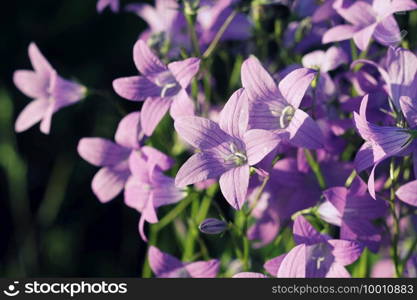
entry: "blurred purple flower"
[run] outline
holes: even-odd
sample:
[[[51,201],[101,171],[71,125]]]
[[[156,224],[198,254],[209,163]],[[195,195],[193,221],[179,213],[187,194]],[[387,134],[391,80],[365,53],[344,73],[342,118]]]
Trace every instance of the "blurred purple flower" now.
[[[14,72],[13,79],[15,85],[19,89],[27,96],[35,99],[25,107],[18,117],[15,124],[15,131],[21,132],[26,130],[35,124],[40,121],[40,130],[45,134],[49,134],[53,114],[62,108],[73,104],[85,97],[87,89],[83,86],[72,81],[66,80],[59,76],[34,43],[30,43],[28,51],[30,60],[35,71],[27,70],[18,70]]]
[[[265,269],[273,275],[279,278],[306,278],[329,277],[351,277],[345,266],[350,264],[357,260],[361,254],[363,249],[356,243],[352,241],[332,239],[325,235],[320,234],[303,216],[298,216],[294,223],[293,229],[294,239],[297,245],[288,253],[271,260],[264,265]]]
[[[316,122],[306,113],[299,108],[301,102],[306,91],[309,87],[316,73],[312,70],[304,68],[296,69],[282,79],[278,87],[277,85],[255,56],[252,56],[242,63],[241,74],[242,84],[248,94],[249,104],[249,129],[262,129],[269,130],[280,136],[281,139],[288,140],[290,144],[296,147],[310,148],[314,149],[323,147],[323,136]]]
[[[141,213],[139,224],[139,232],[143,240],[148,241],[144,232],[144,227],[145,221],[151,223],[157,223],[158,219],[156,209],[161,206],[173,204],[184,198],[186,194],[183,190],[176,188],[173,178],[164,175],[162,171],[167,170],[172,167],[173,161],[166,155],[152,148],[148,148],[148,151],[132,152],[129,158],[129,168],[132,175],[127,181],[125,188],[124,198],[126,205],[135,209]]]
[[[115,143],[103,138],[82,138],[79,142],[77,150],[80,156],[91,164],[102,168],[97,173],[94,177],[92,183],[92,190],[99,200],[103,203],[110,201],[118,195],[123,189],[127,180],[130,175],[128,160],[131,153],[140,149],[145,152],[149,151],[150,147],[146,147],[140,148],[140,143],[144,136],[140,126],[140,116],[139,112],[133,112],[122,119],[119,124],[115,136]]]
[[[187,160],[177,173],[176,184],[181,187],[208,179],[220,177],[220,187],[224,196],[231,206],[239,210],[245,201],[249,182],[250,167],[259,162],[279,144],[279,136],[265,130],[247,130],[249,117],[247,96],[243,88],[233,94],[221,111],[219,123],[199,117],[183,117],[175,120],[175,129],[181,137],[200,151]]]
[[[411,0],[374,0],[372,5],[365,1],[355,1],[352,5],[346,6],[343,0],[336,0],[333,6],[336,11],[350,24],[338,25],[328,30],[323,37],[323,43],[327,43],[341,41],[353,38],[354,42],[360,50],[366,50],[372,37],[380,43],[387,46],[392,46],[400,42],[402,37],[399,29],[393,14],[399,12],[417,9],[417,4]]]
[[[145,101],[142,107],[141,116],[141,124],[145,134],[150,136],[169,108],[171,116],[175,119],[181,116],[194,115],[194,105],[186,90],[192,79],[198,73],[200,62],[199,58],[189,58],[182,61],[169,63],[167,67],[157,57],[143,41],[139,39],[136,43],[133,50],[133,56],[136,67],[141,72],[142,76],[135,76],[119,78],[113,81],[113,87],[117,94],[124,98],[134,101]]]
[[[373,252],[377,252],[381,241],[380,229],[371,222],[375,219],[384,217],[386,215],[387,207],[385,202],[379,199],[375,200],[368,193],[366,184],[357,176],[349,189],[341,186],[335,187],[328,189],[323,192],[326,201],[320,205],[318,212],[322,219],[329,223],[340,227],[340,239],[349,240],[361,242]]]
[[[115,13],[116,13],[119,11],[119,7],[120,5],[119,0],[98,0],[97,3],[96,8],[99,13],[103,12],[106,7],[110,7],[111,10]]]
[[[184,263],[172,256],[159,250],[159,249],[153,246],[149,247],[148,257],[150,266],[156,277],[165,278],[177,278],[181,277],[204,278],[212,278],[216,277],[220,267],[220,263],[217,259],[213,259],[208,261],[198,261],[190,263]]]

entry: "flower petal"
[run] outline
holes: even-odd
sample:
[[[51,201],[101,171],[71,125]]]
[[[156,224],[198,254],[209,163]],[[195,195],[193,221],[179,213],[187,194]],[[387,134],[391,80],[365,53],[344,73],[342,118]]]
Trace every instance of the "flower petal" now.
[[[166,113],[169,109],[172,103],[172,98],[167,98],[154,97],[146,99],[142,107],[141,116],[141,125],[145,134],[148,136],[151,136],[153,132]]]
[[[293,71],[286,76],[280,81],[279,85],[279,89],[281,93],[288,103],[290,103],[294,108],[298,108],[306,92],[314,78],[317,72],[311,69],[305,68],[300,68]]]
[[[299,109],[297,109],[288,126],[285,130],[290,133],[289,141],[293,146],[311,149],[317,149],[323,147],[323,142],[324,138],[321,130],[317,123],[306,113]]]
[[[159,97],[161,94],[161,88],[156,85],[152,82],[146,78],[142,76],[132,76],[130,77],[126,77],[115,79],[113,82],[113,88],[118,95],[126,99],[133,101],[142,101],[149,97]]]
[[[220,268],[220,264],[219,260],[215,259],[211,259],[213,260],[205,261],[199,261],[191,263],[186,265],[185,268],[187,270],[191,277],[196,278],[215,278]]]
[[[115,135],[115,141],[119,144],[127,148],[133,149],[137,149],[140,147],[140,143],[144,137],[144,134],[141,127],[140,120],[140,112],[133,112],[125,116],[119,123]]]
[[[356,45],[359,49],[363,51],[367,49],[368,46],[372,36],[373,35],[376,28],[377,24],[373,24],[371,25],[366,27],[362,29],[354,34],[353,39]]]
[[[94,177],[92,183],[92,189],[94,193],[100,201],[104,203],[109,201],[116,197],[120,193],[124,187],[125,183],[128,178],[130,174],[127,163],[122,163],[116,166],[106,167],[99,170]]]
[[[15,124],[15,128],[16,132],[21,132],[26,130],[31,127],[42,119],[49,105],[49,101],[46,99],[38,99],[30,102],[20,113],[17,119]]]
[[[55,70],[53,68],[47,60],[42,54],[36,44],[32,42],[29,46],[28,51],[29,57],[32,65],[35,71],[39,74],[45,79],[49,78],[51,72]]]
[[[194,116],[195,114],[195,108],[194,103],[186,91],[186,90],[183,89],[178,92],[178,94],[173,97],[173,102],[170,108],[170,114],[174,120],[180,117],[187,116]]]
[[[281,140],[281,136],[277,134],[270,131],[259,129],[253,129],[246,132],[244,136],[244,141],[246,145],[246,152],[248,159],[248,165],[254,165],[258,163],[267,155],[276,148]]]
[[[359,29],[358,27],[350,25],[340,25],[333,27],[326,31],[323,36],[322,39],[322,43],[325,44],[329,43],[334,42],[342,41],[351,39]]]
[[[241,272],[236,274],[231,278],[268,278],[267,276],[261,273],[251,272]]]
[[[137,68],[141,73],[142,75],[147,76],[166,71],[167,68],[152,51],[148,46],[143,40],[138,40],[135,44],[133,50],[133,56],[134,62]]]
[[[277,274],[277,278],[305,278],[306,274],[306,244],[300,244],[292,249],[285,257],[282,261]]]
[[[334,239],[327,242],[333,247],[332,253],[335,258],[335,262],[340,264],[344,266],[351,264],[359,258],[362,253],[363,249],[359,244],[353,241],[337,240]]]
[[[167,65],[172,74],[183,89],[186,89],[189,85],[194,76],[198,73],[200,65],[201,60],[193,57],[194,58],[190,58],[180,61],[173,62]]]
[[[219,123],[221,129],[226,132],[235,137],[242,139],[247,129],[249,116],[248,107],[248,101],[247,96],[243,89],[239,89],[232,95],[225,105],[220,114]]]
[[[287,254],[283,254],[281,255],[276,257],[268,260],[268,261],[265,262],[264,266],[263,266],[266,271],[273,276],[276,277],[281,264],[284,259],[286,255]]]
[[[183,263],[176,258],[168,254],[161,251],[157,248],[153,246],[149,246],[148,258],[150,266],[155,275],[162,278],[167,277],[177,277],[178,273],[183,267]]]
[[[413,206],[417,206],[417,180],[414,180],[400,187],[396,192],[396,196],[403,202]]]
[[[13,75],[13,81],[17,88],[21,91],[27,96],[31,98],[39,98],[48,99],[47,87],[48,88],[49,81],[45,79],[38,74],[32,71],[26,70],[16,70]]]
[[[294,241],[298,244],[303,244],[310,245],[322,242],[326,240],[304,217],[300,215],[295,219],[293,227],[293,231]]]
[[[102,138],[82,138],[78,144],[77,150],[80,156],[91,164],[97,166],[108,166],[117,164],[121,161],[127,159],[130,153],[129,150],[110,141]]]
[[[246,200],[247,192],[249,184],[249,177],[250,173],[249,169],[249,165],[245,165],[239,166],[231,169],[221,175],[219,181],[221,190],[223,195],[231,206],[237,210],[241,209],[243,205]]]

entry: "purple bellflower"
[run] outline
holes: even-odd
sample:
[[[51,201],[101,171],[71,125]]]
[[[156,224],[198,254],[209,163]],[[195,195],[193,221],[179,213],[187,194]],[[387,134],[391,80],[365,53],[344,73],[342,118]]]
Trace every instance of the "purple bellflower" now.
[[[268,131],[259,129],[247,130],[249,117],[247,96],[243,88],[233,94],[221,111],[219,123],[199,117],[183,117],[175,120],[175,129],[181,137],[199,151],[186,161],[177,173],[176,184],[181,187],[208,179],[220,177],[220,187],[224,196],[231,206],[239,210],[245,201],[249,183],[250,167],[258,163],[279,144],[279,136]]]
[[[25,107],[18,117],[15,124],[15,129],[18,133],[24,131],[40,121],[40,130],[45,134],[49,134],[53,114],[62,108],[73,104],[85,97],[87,89],[83,86],[77,83],[64,79],[58,75],[56,71],[45,58],[35,44],[31,43],[28,50],[30,61],[35,71],[27,70],[18,70],[14,72],[13,79],[15,85],[27,96],[35,99]]]
[[[151,223],[157,223],[158,219],[156,209],[161,206],[173,204],[184,198],[186,194],[183,190],[179,189],[175,186],[174,179],[163,174],[164,171],[172,167],[173,161],[166,155],[150,147],[154,151],[140,152],[132,152],[129,158],[129,164],[131,175],[126,184],[125,189],[124,198],[126,205],[137,210],[141,215],[139,222],[139,232],[143,240],[148,241],[144,232],[144,227],[145,221]]]
[[[150,266],[156,277],[163,278],[178,278],[182,277],[195,278],[212,278],[216,277],[220,267],[220,263],[217,259],[213,259],[208,261],[198,261],[190,263],[185,263],[170,255],[161,251],[157,248],[153,246],[149,247],[148,257]]]
[[[182,61],[174,62],[167,65],[163,64],[153,52],[149,48],[144,41],[140,40],[136,42],[133,51],[133,56],[136,67],[141,72],[142,76],[134,76],[121,78],[114,80],[113,84],[114,90],[122,97],[134,101],[145,101],[142,107],[141,114],[141,124],[145,134],[150,136],[160,121],[168,110],[174,119],[181,116],[190,115],[194,115],[194,105],[186,90],[192,79],[198,73],[200,62],[199,58],[189,58]]]
[[[112,11],[112,12],[116,13],[119,11],[119,7],[120,5],[119,0],[98,0],[96,7],[96,8],[99,13],[103,12],[109,6]]]
[[[352,241],[333,239],[325,235],[319,233],[303,216],[298,216],[294,223],[293,229],[294,239],[297,245],[288,253],[277,257],[267,262],[264,266],[267,271],[278,278],[306,278],[329,277],[351,277],[345,267],[357,260],[361,254],[363,249],[360,245]]]
[[[290,144],[297,147],[310,148],[316,149],[323,147],[323,136],[316,122],[306,113],[299,108],[304,95],[313,80],[316,73],[312,70],[305,68],[296,69],[283,78],[277,87],[273,79],[263,67],[256,57],[252,56],[243,63],[241,71],[242,84],[248,96],[249,102],[249,129],[262,129],[271,131],[280,136],[281,140],[288,140]]]
[[[408,129],[404,128],[389,126],[378,126],[367,121],[366,114],[366,110],[368,102],[368,94],[363,99],[360,108],[360,114],[354,112],[354,119],[357,130],[365,142],[360,149],[355,158],[355,166],[358,172],[360,172],[372,166],[373,166],[368,182],[368,188],[371,195],[374,199],[376,198],[375,187],[375,172],[376,168],[381,162],[390,157],[407,155],[411,152],[416,152],[416,145],[412,131]],[[401,97],[400,102],[405,108],[406,104],[410,109],[405,115],[407,120],[413,121],[413,116],[417,116],[412,102],[409,97]],[[417,155],[413,155],[414,162],[416,161]]]
[[[328,30],[323,37],[323,43],[327,43],[346,40],[353,38],[356,45],[360,50],[366,50],[372,37],[380,43],[387,46],[393,46],[400,42],[402,37],[397,23],[393,15],[395,13],[417,9],[417,4],[411,0],[373,0],[372,5],[365,1],[354,1],[352,5],[346,6],[343,0],[336,0],[333,6],[336,11],[350,24],[345,24],[336,26]]]
[[[357,176],[349,189],[341,186],[335,187],[328,189],[323,192],[326,201],[320,205],[318,212],[321,218],[329,223],[340,227],[340,239],[357,241],[362,243],[374,252],[378,251],[381,238],[380,230],[371,222],[375,219],[381,218],[386,215],[387,208],[385,202],[379,199],[375,200],[368,193],[366,184]]]
[[[102,168],[94,176],[92,183],[92,190],[99,200],[103,203],[110,201],[118,195],[123,189],[127,180],[130,175],[128,160],[131,153],[140,149],[145,152],[150,151],[150,147],[141,147],[140,143],[144,136],[140,126],[140,112],[133,112],[122,119],[119,124],[115,136],[115,143],[106,139],[100,138],[85,138],[81,139],[78,145],[78,152],[80,156],[91,164]]]

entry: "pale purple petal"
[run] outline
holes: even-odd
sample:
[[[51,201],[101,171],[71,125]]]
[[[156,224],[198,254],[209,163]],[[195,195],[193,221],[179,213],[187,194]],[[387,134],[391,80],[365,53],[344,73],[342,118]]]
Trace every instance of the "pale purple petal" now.
[[[286,255],[287,254],[283,254],[279,256],[269,260],[265,262],[264,266],[263,266],[266,271],[273,276],[277,276],[277,274],[282,262],[284,259]]]
[[[355,43],[359,49],[363,51],[367,49],[371,39],[372,35],[373,35],[376,28],[377,24],[373,24],[371,25],[366,27],[355,33],[353,37]]]
[[[417,126],[417,106],[416,101],[407,96],[402,96],[400,99],[400,105],[403,113],[410,127],[412,128]]]
[[[142,101],[149,97],[159,97],[161,94],[161,88],[145,77],[141,76],[133,76],[129,77],[125,77],[116,79],[113,82],[113,87],[116,93],[120,96],[126,99],[133,101]]]
[[[71,105],[79,101],[85,97],[86,89],[85,87],[75,82],[67,80],[59,76],[56,72],[52,72],[50,86],[49,91],[50,89],[50,97],[55,100],[55,111],[66,106]]]
[[[267,276],[261,273],[251,272],[241,272],[234,275],[233,274],[233,278],[268,278]]]
[[[344,266],[351,264],[357,260],[362,253],[363,249],[359,244],[353,241],[339,240],[328,240],[328,242],[332,247],[332,254],[335,258],[335,262],[340,264]]]
[[[249,116],[248,107],[248,100],[246,94],[243,89],[239,89],[232,95],[225,105],[220,114],[219,123],[220,128],[232,136],[242,139],[247,129]]]
[[[345,63],[348,63],[349,60],[347,55],[344,50],[340,47],[332,46],[327,50],[325,54],[325,58],[322,65],[321,66],[320,70],[323,72],[328,72],[335,69],[341,65]]]
[[[213,260],[205,261],[200,261],[192,263],[186,265],[185,268],[187,270],[191,277],[196,278],[215,278],[220,268],[220,262],[216,259],[211,259]]]
[[[129,150],[110,141],[102,138],[82,138],[78,144],[77,150],[79,154],[83,159],[96,166],[109,166],[117,164],[122,161],[128,158],[130,152]]]
[[[221,175],[219,181],[221,190],[223,195],[231,206],[237,210],[241,209],[243,205],[246,200],[247,192],[249,184],[249,177],[250,173],[249,169],[249,165],[245,165],[239,166],[231,169]]]
[[[316,71],[306,68],[300,68],[293,71],[286,76],[280,81],[279,85],[279,89],[281,93],[288,103],[292,105],[294,108],[298,108],[305,94],[316,74]]]
[[[280,278],[305,278],[306,274],[306,244],[300,244],[292,249],[285,257],[282,261],[280,266],[278,270],[277,277]]]
[[[186,90],[182,89],[173,98],[172,104],[170,108],[170,114],[174,120],[180,117],[187,116],[194,116],[195,114],[195,106],[193,101],[189,96]]]
[[[263,158],[276,148],[281,140],[280,136],[275,133],[266,130],[258,129],[254,129],[247,131],[244,135],[244,142],[246,146],[246,152],[248,159],[248,165],[254,165],[261,161]]]
[[[304,244],[309,245],[319,243],[327,240],[302,216],[298,216],[294,221],[293,230],[294,239],[297,244]]]
[[[149,146],[143,146],[140,150],[141,153],[147,161],[147,162],[151,164],[155,164],[157,166],[162,170],[165,171],[169,169],[174,165],[175,161],[175,160],[164,153],[156,149]]]
[[[175,184],[179,187],[183,187],[188,185],[206,180],[212,178],[216,178],[228,170],[227,166],[224,164],[224,160],[210,153],[203,152],[201,153],[197,153],[192,156],[182,165],[177,174],[175,180]]]
[[[403,202],[413,206],[417,206],[417,180],[414,180],[400,187],[396,192],[396,196]]]
[[[172,103],[172,98],[165,98],[155,97],[146,99],[142,107],[141,116],[141,125],[145,134],[148,136],[151,136],[156,127],[169,109]]]
[[[38,99],[30,102],[20,113],[17,119],[15,124],[15,128],[16,132],[21,132],[26,130],[31,127],[42,119],[49,105],[49,101],[46,99]]]
[[[17,88],[21,91],[27,96],[33,98],[41,98],[48,99],[47,87],[48,89],[49,80],[46,80],[36,72],[27,70],[16,70],[13,75],[13,81]]]
[[[325,44],[332,42],[335,42],[347,40],[352,38],[359,29],[358,27],[350,25],[339,25],[329,29],[323,36],[322,41]]]
[[[257,99],[263,100],[268,99],[272,99],[277,98],[280,94],[276,84],[270,74],[268,73],[255,56],[251,56],[243,62],[241,69],[241,76],[242,84],[248,94],[249,100],[253,101]]]
[[[364,27],[373,23],[376,22],[376,14],[371,5],[364,1],[356,1],[347,7],[344,8],[343,1],[339,1],[339,3],[335,3],[334,7],[338,13],[346,20],[352,24],[357,26]]]
[[[330,267],[326,275],[326,278],[350,278],[351,276],[350,274],[345,267],[337,263],[333,263]]]
[[[176,80],[181,86],[185,90],[189,85],[194,76],[198,73],[200,65],[201,60],[197,58],[189,58],[182,61],[173,62],[169,64],[168,65],[169,70],[171,71]]]
[[[317,123],[306,113],[299,109],[297,109],[288,126],[286,130],[290,135],[289,140],[291,144],[297,147],[312,149],[317,149],[323,147],[323,142],[324,138],[321,130]]]
[[[161,251],[154,246],[150,246],[148,253],[148,258],[150,266],[155,275],[162,278],[167,277],[167,278],[172,277],[178,277],[178,273],[184,268],[183,263],[176,258],[168,254]]]
[[[152,51],[146,44],[143,40],[138,40],[135,44],[133,50],[133,56],[134,62],[137,68],[141,73],[142,75],[147,76],[163,72],[167,70],[167,68]]]
[[[115,141],[119,144],[125,147],[132,149],[137,149],[140,147],[140,143],[144,137],[144,133],[142,131],[140,121],[140,112],[133,112],[125,116],[119,123],[115,135]]]
[[[98,171],[94,177],[92,183],[92,189],[94,193],[102,203],[107,202],[111,200],[115,197],[121,192],[124,187],[125,183],[128,178],[130,174],[127,164],[123,162],[118,165],[103,168]]]
[[[49,80],[50,73],[55,70],[53,68],[47,60],[42,54],[36,44],[32,42],[29,46],[28,51],[29,57],[34,70],[44,78]]]

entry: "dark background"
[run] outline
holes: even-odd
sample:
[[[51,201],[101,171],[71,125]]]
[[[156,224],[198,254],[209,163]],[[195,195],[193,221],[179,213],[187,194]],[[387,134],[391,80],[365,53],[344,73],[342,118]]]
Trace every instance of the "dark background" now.
[[[97,136],[112,139],[118,122],[122,118],[121,110],[129,112],[139,108],[138,104],[122,100],[112,91],[111,83],[114,78],[136,74],[131,55],[133,44],[146,25],[141,19],[130,13],[113,14],[109,9],[99,15],[96,10],[96,0],[16,0],[2,2],[0,19],[0,277],[38,276],[139,276],[146,249],[137,232],[138,213],[125,207],[121,196],[106,204],[101,204],[92,193],[90,186],[91,180],[98,168],[93,167],[79,157],[76,148],[79,139],[86,136]],[[54,116],[50,135],[41,134],[38,124],[22,134],[15,134],[13,128],[17,115],[31,100],[15,88],[12,81],[13,72],[18,69],[32,69],[27,53],[28,44],[34,41],[44,55],[63,78],[74,79],[91,88],[107,91],[110,97],[89,96],[83,101],[60,111]]]

